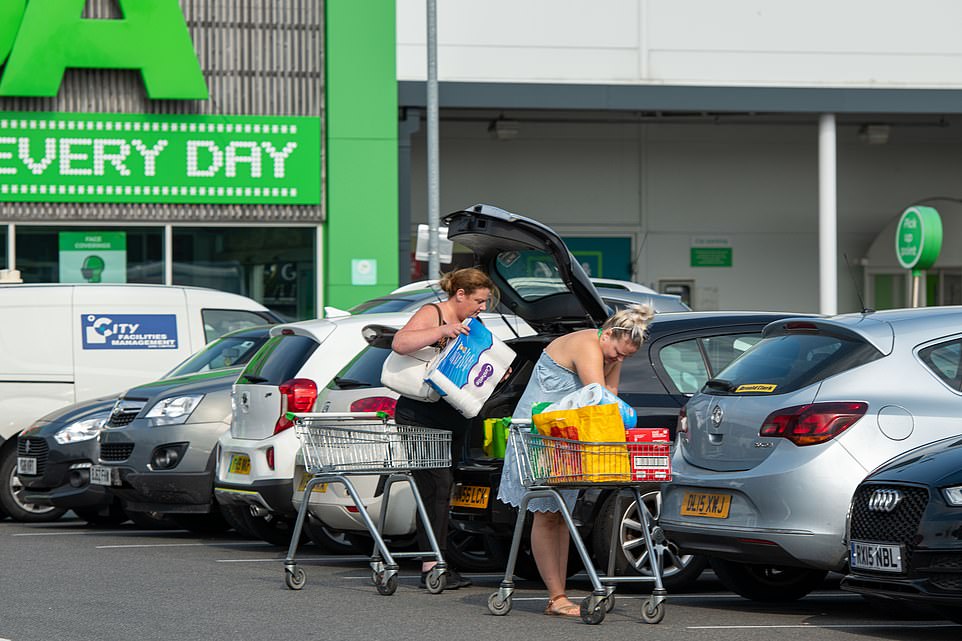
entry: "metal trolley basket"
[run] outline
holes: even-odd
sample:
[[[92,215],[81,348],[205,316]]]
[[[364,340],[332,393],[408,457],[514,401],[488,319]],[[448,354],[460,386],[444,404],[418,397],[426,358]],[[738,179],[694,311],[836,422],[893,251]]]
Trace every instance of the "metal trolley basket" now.
[[[370,561],[372,580],[381,595],[392,595],[398,586],[398,565],[395,558],[422,556],[428,552],[390,553],[379,530],[372,520],[349,477],[353,475],[388,474],[384,486],[379,523],[385,523],[391,487],[395,482],[409,482],[416,504],[418,513],[437,563],[426,579],[426,587],[433,595],[442,592],[447,568],[416,485],[410,471],[450,467],[451,432],[393,423],[385,413],[308,413],[287,415],[294,423],[295,432],[302,442],[301,450],[307,472],[311,475],[305,487],[284,567],[286,584],[290,589],[299,590],[304,586],[307,577],[294,559],[314,487],[320,484],[336,482],[343,484],[375,542],[375,548]]]
[[[488,609],[493,615],[504,616],[511,610],[514,587],[513,576],[523,531],[528,503],[532,498],[555,497],[571,537],[592,584],[592,593],[581,602],[580,612],[582,620],[589,624],[599,624],[613,608],[615,583],[653,581],[654,588],[650,597],[644,602],[642,616],[647,623],[658,623],[664,618],[667,593],[662,583],[660,550],[654,543],[663,535],[658,527],[652,528],[653,519],[640,493],[640,486],[671,480],[670,444],[666,442],[588,442],[551,437],[528,431],[531,422],[515,421],[510,428],[509,437],[517,454],[520,477],[526,489],[520,504],[504,579],[488,600]],[[630,490],[635,500],[641,521],[641,531],[651,565],[652,576],[613,576],[615,545],[610,546],[608,574],[602,577],[594,567],[568,508],[557,489],[578,489],[606,486]]]

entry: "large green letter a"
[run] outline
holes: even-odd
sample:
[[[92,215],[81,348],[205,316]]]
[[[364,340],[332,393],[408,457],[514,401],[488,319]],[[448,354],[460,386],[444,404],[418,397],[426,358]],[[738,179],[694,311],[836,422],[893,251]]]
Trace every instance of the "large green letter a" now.
[[[140,69],[149,99],[207,99],[208,92],[178,0],[118,0],[123,19],[81,19],[86,0],[29,0],[0,84],[0,95],[53,97],[57,95],[66,68]]]

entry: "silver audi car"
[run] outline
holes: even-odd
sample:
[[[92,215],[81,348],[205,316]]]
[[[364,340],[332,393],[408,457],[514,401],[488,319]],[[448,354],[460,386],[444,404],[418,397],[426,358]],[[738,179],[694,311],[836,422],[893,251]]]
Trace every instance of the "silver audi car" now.
[[[895,456],[920,445],[962,433],[962,306],[848,314],[827,318],[799,318],[776,321],[764,328],[763,339],[709,382],[688,403],[679,421],[677,446],[673,458],[674,481],[664,488],[661,525],[683,550],[712,557],[716,574],[732,591],[758,601],[796,600],[817,587],[828,571],[844,571],[849,557],[845,539],[847,515],[856,486],[875,468]]]

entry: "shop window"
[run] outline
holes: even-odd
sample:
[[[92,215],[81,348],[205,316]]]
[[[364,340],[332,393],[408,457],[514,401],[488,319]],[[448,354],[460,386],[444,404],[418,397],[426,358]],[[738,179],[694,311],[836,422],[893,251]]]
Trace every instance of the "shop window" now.
[[[160,227],[64,226],[18,226],[16,230],[17,266],[25,283],[147,283],[162,284],[164,279],[163,258],[163,231]]]
[[[9,267],[8,263],[7,248],[7,226],[3,225],[0,228],[0,269],[5,269]]]
[[[316,317],[315,288],[315,229],[311,227],[260,227],[230,228],[175,227],[173,231],[173,284],[206,287],[245,295],[263,304],[283,318],[293,320]]]

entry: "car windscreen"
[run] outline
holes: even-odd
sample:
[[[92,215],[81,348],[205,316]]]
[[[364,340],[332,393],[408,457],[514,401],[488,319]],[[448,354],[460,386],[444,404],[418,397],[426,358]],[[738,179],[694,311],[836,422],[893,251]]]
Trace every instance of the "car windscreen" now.
[[[253,356],[267,341],[269,337],[265,335],[258,337],[227,337],[216,341],[203,350],[189,358],[170,372],[165,378],[235,367],[248,363]]]
[[[760,341],[711,380],[702,389],[703,393],[718,395],[759,393],[778,394],[794,391],[880,358],[882,354],[867,342],[825,334],[798,333],[769,337]]]
[[[238,383],[247,383],[273,385],[278,385],[290,379],[294,378],[319,345],[316,341],[306,336],[294,335],[281,335],[270,338],[254,356],[238,379]]]
[[[369,388],[382,386],[381,381],[381,373],[384,362],[391,351],[390,349],[371,346],[366,348],[333,378],[328,384],[328,388],[334,390]]]
[[[524,301],[534,301],[555,294],[569,292],[568,286],[562,278],[557,264],[552,256],[542,251],[524,250],[520,251],[509,251],[500,253],[495,262],[495,268],[505,283],[514,290]]]

